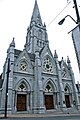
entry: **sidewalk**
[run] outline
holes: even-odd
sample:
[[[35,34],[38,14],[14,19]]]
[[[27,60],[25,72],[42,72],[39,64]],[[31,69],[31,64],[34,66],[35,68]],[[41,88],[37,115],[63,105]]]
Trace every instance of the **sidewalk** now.
[[[53,117],[58,116],[76,116],[74,115],[80,116],[80,114],[78,113],[72,114],[74,113],[69,114],[71,113],[67,114],[68,113],[64,114],[66,113],[57,113],[59,114],[55,113],[57,114],[53,113],[46,113],[48,114],[44,113],[46,114],[8,114],[7,117],[10,118],[25,118],[30,117],[28,118],[33,117],[50,117],[55,116]],[[4,114],[0,114],[0,118],[4,118]]]

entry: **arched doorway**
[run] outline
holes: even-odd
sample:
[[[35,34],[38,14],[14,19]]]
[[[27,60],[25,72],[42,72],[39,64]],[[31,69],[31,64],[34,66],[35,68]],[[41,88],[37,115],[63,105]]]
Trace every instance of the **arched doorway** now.
[[[54,109],[54,104],[53,95],[45,95],[45,102],[46,110],[53,109]]]
[[[67,108],[70,108],[71,106],[71,99],[70,101],[71,96],[70,91],[68,86],[66,86],[64,90],[65,92],[65,103]]]
[[[17,111],[26,111],[26,95],[24,94],[17,94]]]
[[[56,101],[55,100],[57,96],[56,95],[56,91],[55,93],[54,88],[51,82],[48,82],[45,88],[44,97],[44,102],[46,109],[46,110],[50,110],[55,108],[55,103]]]
[[[27,109],[27,87],[24,81],[20,83],[17,90],[17,104],[16,105],[17,111],[26,111]]]

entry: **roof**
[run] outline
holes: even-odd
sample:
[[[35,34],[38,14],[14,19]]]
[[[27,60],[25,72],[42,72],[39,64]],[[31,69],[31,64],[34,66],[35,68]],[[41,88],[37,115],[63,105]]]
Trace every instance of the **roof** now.
[[[18,55],[23,51],[15,49],[14,52],[15,55]]]
[[[35,59],[35,54],[28,53],[28,54],[30,58],[30,60],[34,61]]]
[[[14,53],[16,58],[17,58],[22,51],[20,50],[15,49]],[[35,59],[35,54],[29,53],[27,53],[32,61],[33,60]]]

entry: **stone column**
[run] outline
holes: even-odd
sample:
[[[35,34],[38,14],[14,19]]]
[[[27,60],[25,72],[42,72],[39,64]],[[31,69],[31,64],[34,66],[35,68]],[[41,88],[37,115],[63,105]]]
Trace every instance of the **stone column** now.
[[[32,92],[34,91],[30,91],[30,93],[28,95],[28,102],[29,100],[28,104],[29,108],[29,113],[33,113],[32,112],[33,100],[32,101],[33,97],[33,96]]]
[[[65,99],[64,90],[62,82],[61,70],[58,69],[58,84],[59,90],[60,102],[60,107],[62,111],[64,111],[66,106],[65,105]]]
[[[37,49],[35,53],[35,74],[34,87],[34,106],[33,110],[34,108],[34,113],[44,113],[44,109],[43,98],[43,94],[42,83],[41,70],[41,63],[39,55],[39,50]]]
[[[15,46],[14,37],[11,43],[7,52],[8,56],[8,60],[10,57],[10,66],[9,64],[10,68],[9,78],[7,79],[9,79],[8,82],[8,98],[7,107],[8,113],[12,113],[13,111],[13,76],[14,62],[14,50]]]
[[[57,54],[55,50],[54,57],[56,63],[58,76],[58,82],[59,94],[59,98],[60,102],[59,100],[60,108],[63,112],[64,111],[66,106],[65,105],[65,101],[64,90],[63,86],[62,81],[61,69],[59,65],[58,59],[58,55]]]

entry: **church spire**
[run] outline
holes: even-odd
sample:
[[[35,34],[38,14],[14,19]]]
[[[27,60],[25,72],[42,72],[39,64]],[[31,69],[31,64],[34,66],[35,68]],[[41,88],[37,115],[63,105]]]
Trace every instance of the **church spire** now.
[[[35,0],[35,3],[32,16],[31,21],[32,22],[34,22],[39,25],[42,25],[42,22],[39,10],[37,2],[37,0]]]
[[[43,26],[42,21],[40,14],[37,2],[37,0],[35,0],[35,2],[32,15],[30,25],[27,30],[27,34],[25,48],[29,53],[35,53],[36,51],[36,47],[37,49],[38,47],[39,53],[41,49],[44,48],[44,45],[45,47],[47,43],[48,45],[48,37],[45,23]]]

